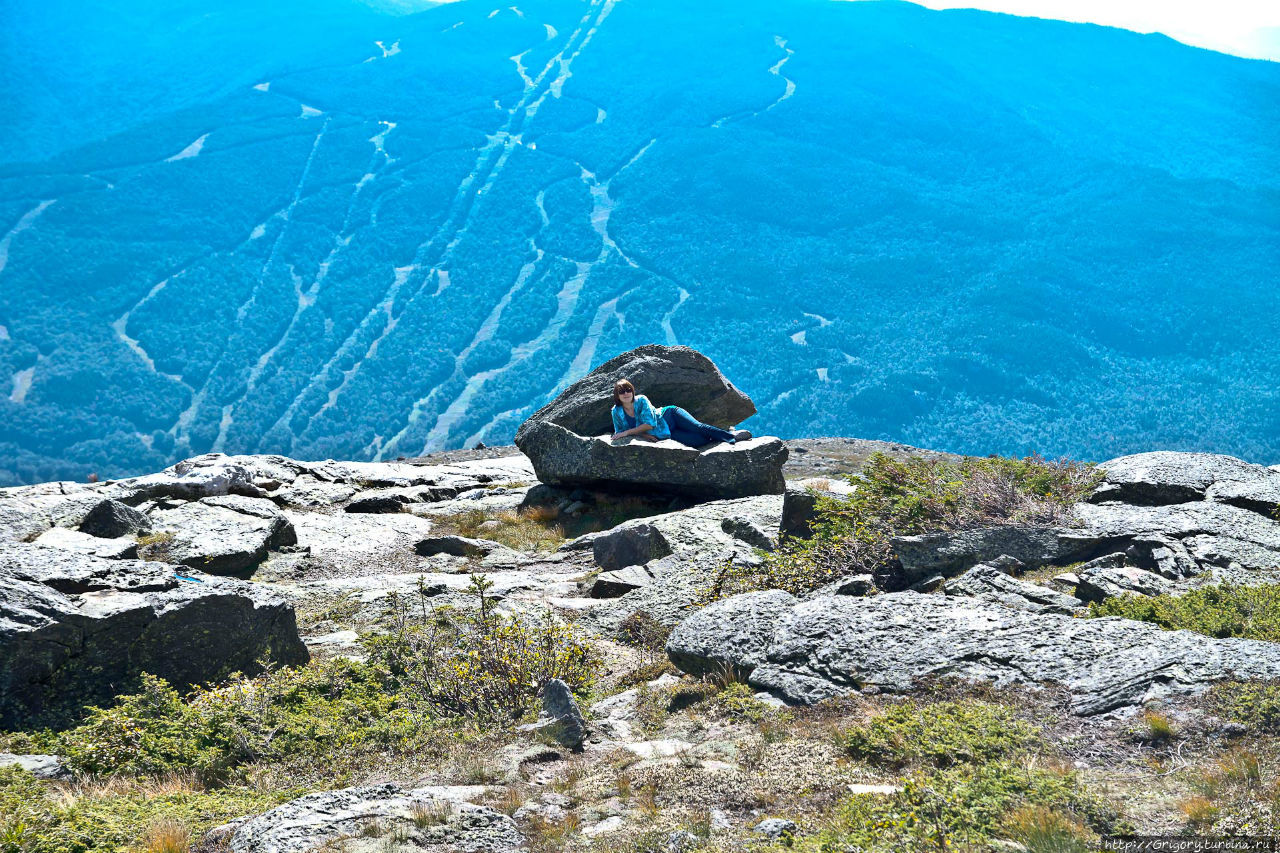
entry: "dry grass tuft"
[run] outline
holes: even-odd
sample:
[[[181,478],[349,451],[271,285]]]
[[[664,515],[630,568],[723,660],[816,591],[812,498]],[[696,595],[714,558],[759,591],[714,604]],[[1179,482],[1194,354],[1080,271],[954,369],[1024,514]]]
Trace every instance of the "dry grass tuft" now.
[[[189,853],[191,841],[190,831],[184,824],[173,820],[161,820],[150,826],[145,837],[143,849],[148,853]]]

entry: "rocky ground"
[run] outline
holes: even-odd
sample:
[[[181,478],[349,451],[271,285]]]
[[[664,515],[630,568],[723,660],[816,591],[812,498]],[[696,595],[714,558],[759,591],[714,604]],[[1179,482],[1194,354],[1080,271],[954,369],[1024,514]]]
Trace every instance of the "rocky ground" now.
[[[379,464],[208,455],[141,479],[89,484],[60,483],[0,490],[0,719],[16,765],[0,785],[65,802],[121,802],[135,796],[194,796],[226,782],[173,774],[116,779],[38,752],[37,727],[73,725],[83,703],[110,704],[118,686],[143,670],[184,687],[255,671],[255,660],[310,667],[369,657],[368,637],[394,634],[410,616],[477,607],[476,577],[488,579],[483,604],[517,621],[571,625],[598,659],[591,685],[575,697],[550,682],[538,719],[440,729],[413,749],[344,747],[305,759],[249,760],[236,778],[257,811],[221,806],[172,829],[186,849],[265,853],[304,851],[735,850],[777,843],[855,850],[866,827],[890,849],[922,849],[948,835],[919,815],[991,824],[976,837],[953,832],[957,849],[1074,850],[1067,842],[1109,830],[1242,832],[1270,821],[1280,758],[1263,723],[1234,721],[1213,686],[1280,679],[1280,646],[1261,640],[1213,637],[1122,618],[1085,619],[1087,604],[1125,594],[1184,593],[1216,582],[1274,584],[1280,559],[1280,470],[1199,454],[1146,454],[1109,463],[1105,480],[1062,521],[898,536],[891,566],[800,595],[773,589],[713,600],[726,566],[754,567],[813,521],[815,494],[839,495],[874,452],[901,459],[928,452],[853,438],[787,441],[787,493],[712,499],[540,484],[527,458],[513,448],[492,448]],[[160,850],[161,815],[138,816],[129,842],[57,842],[0,814],[0,850]],[[973,767],[999,767],[1025,781],[1010,796],[959,786],[941,806],[920,788],[954,783]]]

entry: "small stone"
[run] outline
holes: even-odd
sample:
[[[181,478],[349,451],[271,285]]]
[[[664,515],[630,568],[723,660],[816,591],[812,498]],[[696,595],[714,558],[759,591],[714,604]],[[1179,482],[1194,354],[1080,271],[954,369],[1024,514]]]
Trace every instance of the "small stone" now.
[[[777,841],[794,836],[798,828],[797,824],[792,821],[778,818],[767,818],[753,827],[751,831],[764,835],[772,840]]]
[[[453,535],[443,535],[441,536],[430,536],[418,542],[415,546],[415,552],[421,556],[432,556],[443,554],[459,557],[483,557],[506,547],[499,543],[488,540],[476,539]]]
[[[107,499],[98,504],[85,515],[78,528],[81,532],[100,538],[113,539],[151,530],[151,523],[147,516],[132,507],[115,500]]]
[[[0,753],[0,767],[13,766],[19,767],[40,779],[69,779],[71,775],[59,756],[39,754],[19,755],[4,753]]]
[[[693,850],[701,845],[701,840],[698,836],[687,830],[677,830],[668,835],[666,846],[668,853],[683,853],[686,851]]]
[[[858,574],[838,581],[833,593],[839,595],[864,596],[870,593],[874,587],[873,575],[869,574]]]
[[[909,589],[919,592],[931,592],[940,588],[945,581],[945,577],[940,574],[931,576],[912,585]]]
[[[551,679],[543,689],[542,707],[538,722],[532,725],[519,727],[524,731],[544,732],[564,746],[574,751],[580,751],[586,736],[586,723],[568,685],[560,679]]]

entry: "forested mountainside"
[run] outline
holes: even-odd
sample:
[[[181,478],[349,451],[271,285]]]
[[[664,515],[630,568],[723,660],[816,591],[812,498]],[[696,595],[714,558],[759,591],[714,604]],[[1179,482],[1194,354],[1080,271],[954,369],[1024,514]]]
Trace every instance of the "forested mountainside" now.
[[[1096,459],[1153,447],[1191,448],[1280,462],[1280,294],[1280,66],[1190,48],[1158,36],[968,11],[936,12],[897,2],[524,0],[508,7],[467,0],[400,17],[334,3],[316,18],[289,2],[233,49],[218,40],[226,19],[193,17],[167,41],[83,70],[112,76],[110,85],[28,86],[34,72],[4,76],[19,105],[0,174],[0,483],[141,472],[205,450],[376,460],[511,438],[519,422],[566,384],[617,352],[648,342],[691,344],[710,355],[757,401],[756,432],[881,437],[953,451],[1063,454]],[[123,88],[97,142],[79,118],[40,142],[29,118],[51,113],[47,98],[94,113],[73,94],[111,90]],[[133,90],[149,84],[165,96],[152,103]]]

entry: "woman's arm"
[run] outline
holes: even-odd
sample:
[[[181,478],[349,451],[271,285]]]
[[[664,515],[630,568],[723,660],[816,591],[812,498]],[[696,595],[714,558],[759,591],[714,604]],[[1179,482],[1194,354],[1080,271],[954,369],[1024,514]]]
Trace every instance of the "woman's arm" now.
[[[636,398],[635,405],[635,417],[638,423],[635,427],[625,430],[617,429],[622,425],[615,406],[614,419],[615,432],[611,438],[616,439],[633,436],[639,436],[651,440],[656,440],[647,434],[655,428],[656,422],[656,417],[646,397],[641,395]]]

